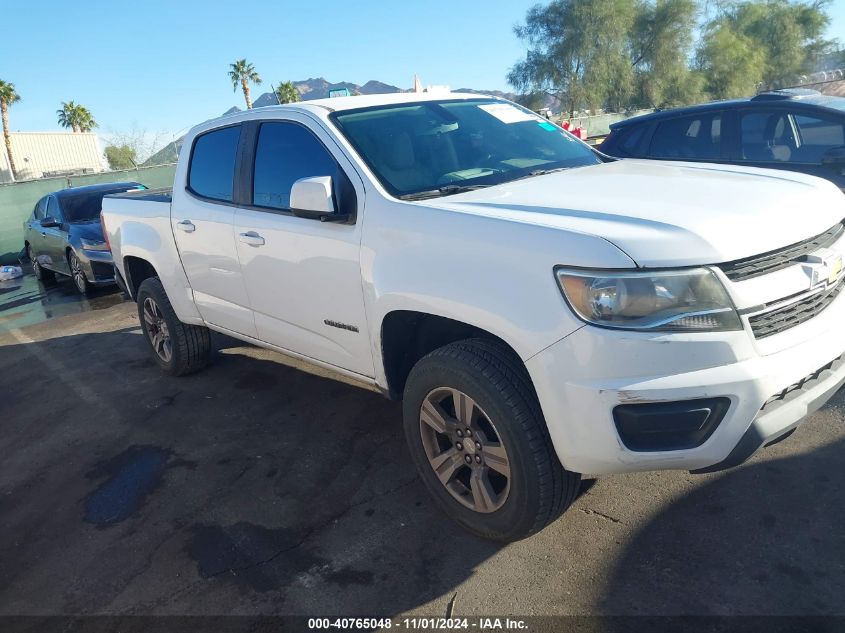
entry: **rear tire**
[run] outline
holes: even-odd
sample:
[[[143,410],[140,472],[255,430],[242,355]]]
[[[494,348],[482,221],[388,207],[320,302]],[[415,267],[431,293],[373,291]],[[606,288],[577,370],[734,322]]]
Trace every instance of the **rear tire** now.
[[[33,272],[37,280],[42,281],[51,281],[55,279],[54,273],[53,272],[43,268],[38,262],[34,253],[31,245],[27,245],[27,254],[30,260],[33,270]]]
[[[404,429],[413,460],[424,483],[445,513],[468,531],[485,538],[507,542],[521,539],[537,532],[560,516],[577,496],[581,475],[565,470],[558,461],[530,378],[521,360],[508,348],[494,341],[471,339],[450,344],[431,352],[414,366],[406,382],[403,407]]]
[[[154,358],[161,369],[170,375],[181,376],[196,372],[204,368],[209,362],[211,348],[210,333],[206,327],[186,324],[179,320],[159,279],[154,277],[142,281],[137,293],[138,312],[141,326]]]

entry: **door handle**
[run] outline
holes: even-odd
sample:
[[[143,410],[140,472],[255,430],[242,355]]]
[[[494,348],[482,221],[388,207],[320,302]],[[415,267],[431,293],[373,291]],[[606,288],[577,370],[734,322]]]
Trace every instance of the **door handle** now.
[[[182,231],[188,233],[193,233],[196,229],[195,225],[188,219],[178,222],[176,226]]]
[[[265,239],[254,231],[250,231],[248,232],[239,234],[239,241],[245,244],[252,246],[260,246],[265,244]]]

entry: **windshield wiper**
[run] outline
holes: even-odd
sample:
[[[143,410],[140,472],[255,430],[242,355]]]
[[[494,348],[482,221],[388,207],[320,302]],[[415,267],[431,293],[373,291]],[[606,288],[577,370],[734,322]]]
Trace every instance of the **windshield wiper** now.
[[[488,184],[462,185],[450,184],[435,189],[406,194],[399,196],[399,199],[406,200],[421,200],[472,191],[491,186]]]
[[[531,177],[550,174],[571,169],[571,167],[559,167],[557,168],[545,169],[541,169],[533,170],[522,176],[518,178],[518,179]]]

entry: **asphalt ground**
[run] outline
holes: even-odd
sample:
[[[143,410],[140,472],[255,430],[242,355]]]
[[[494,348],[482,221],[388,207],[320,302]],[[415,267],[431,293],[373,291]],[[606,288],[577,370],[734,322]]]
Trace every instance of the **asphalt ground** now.
[[[187,614],[490,615],[614,614],[618,615],[845,614],[845,459],[845,390],[815,414],[790,439],[766,449],[738,469],[711,475],[665,472],[588,479],[579,498],[563,517],[536,536],[505,546],[480,540],[459,530],[434,507],[413,471],[401,432],[400,406],[373,393],[298,370],[282,356],[215,335],[213,364],[200,374],[178,379],[164,375],[154,365],[138,327],[134,304],[105,293],[106,305],[0,333],[0,615],[113,614]]]

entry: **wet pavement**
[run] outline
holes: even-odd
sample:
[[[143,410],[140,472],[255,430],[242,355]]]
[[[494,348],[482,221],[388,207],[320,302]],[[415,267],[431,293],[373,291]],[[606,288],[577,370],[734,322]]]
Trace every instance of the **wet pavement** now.
[[[284,357],[214,334],[212,364],[200,374],[179,378],[163,375],[150,357],[132,303],[128,302],[0,333],[0,615],[45,614],[275,614],[369,616],[410,614],[443,616],[561,614],[668,615],[689,614],[845,615],[845,486],[841,485],[845,429],[845,391],[840,392],[787,440],[760,452],[748,464],[724,473],[659,472],[588,479],[573,506],[559,520],[527,540],[505,546],[480,540],[460,530],[438,511],[415,474],[403,438],[400,405],[369,392],[297,370]]]
[[[24,277],[0,282],[0,332],[6,331],[40,323],[49,319],[95,310],[108,308],[124,301],[122,294],[116,286],[107,286],[93,289],[88,297],[81,295],[69,278],[58,275],[55,281],[37,281],[29,264],[23,264]]]

